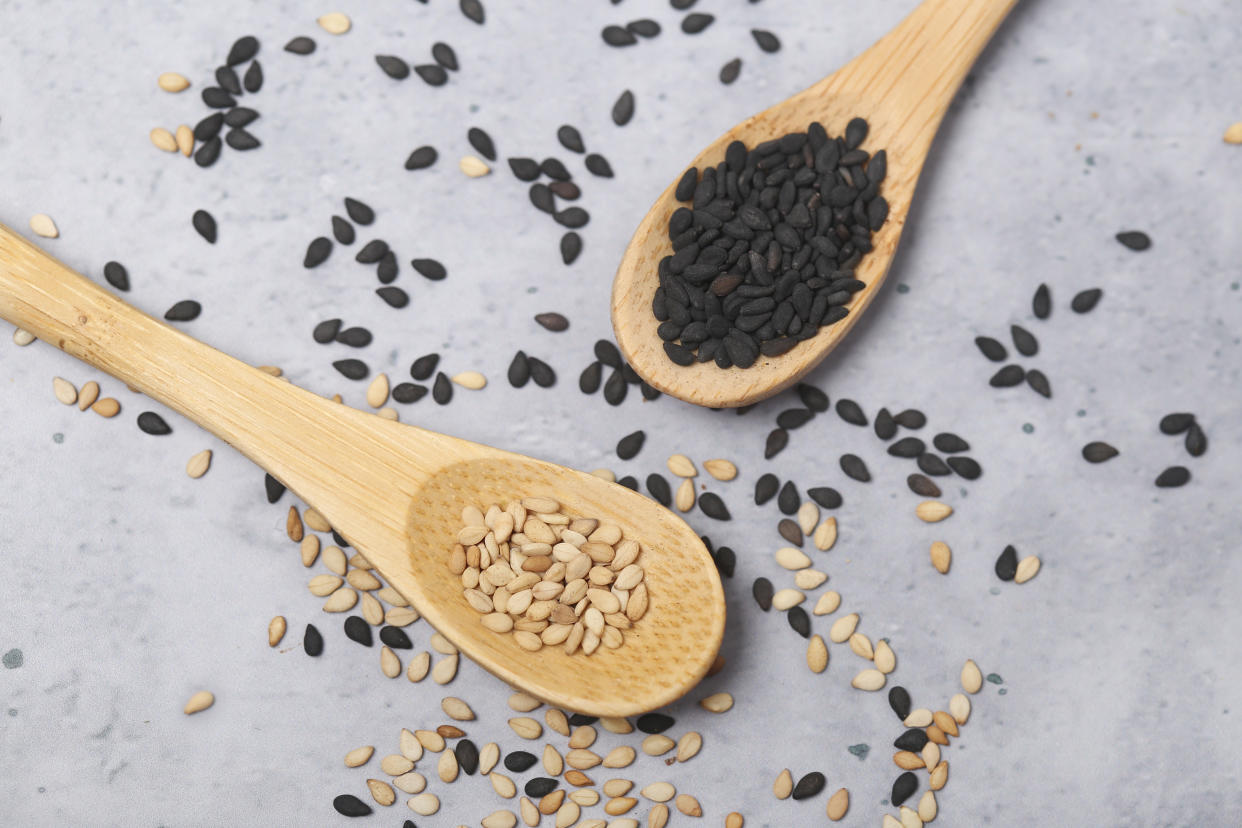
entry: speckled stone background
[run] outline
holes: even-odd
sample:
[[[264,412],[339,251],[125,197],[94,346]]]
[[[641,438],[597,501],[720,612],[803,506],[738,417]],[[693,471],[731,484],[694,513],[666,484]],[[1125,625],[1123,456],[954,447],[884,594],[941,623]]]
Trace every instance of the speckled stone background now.
[[[705,749],[684,767],[646,757],[613,776],[673,782],[702,801],[708,826],[736,808],[752,827],[821,825],[828,793],[844,785],[853,793],[848,825],[878,825],[896,771],[889,758],[900,728],[882,697],[848,687],[862,661],[841,645],[820,677],[804,667],[804,643],[777,613],[761,614],[748,596],[755,576],[790,581],[774,564],[776,507],[753,507],[753,481],[767,468],[801,486],[836,485],[845,496],[837,548],[816,558],[871,638],[889,637],[916,705],[945,706],[967,656],[1001,679],[974,698],[974,716],[951,748],[939,822],[956,826],[1234,826],[1242,803],[1235,760],[1242,730],[1238,465],[1242,464],[1242,196],[1242,149],[1220,141],[1226,125],[1242,119],[1242,9],[1235,1],[1118,3],[1024,0],[969,77],[934,146],[896,265],[866,321],[811,378],[833,397],[927,412],[926,437],[948,428],[968,438],[985,476],[945,493],[958,513],[935,527],[917,522],[904,480],[912,464],[887,456],[876,437],[831,415],[815,418],[771,465],[762,462],[763,438],[790,395],[740,417],[632,395],[617,409],[575,388],[596,339],[608,335],[608,283],[632,227],[687,157],[731,124],[827,74],[896,23],[915,4],[701,0],[718,21],[699,37],[685,36],[664,0],[488,2],[485,26],[469,23],[450,0],[341,2],[355,28],[332,38],[314,24],[332,3],[0,1],[0,220],[23,231],[32,213],[51,213],[62,231],[45,249],[97,280],[110,258],[129,267],[134,305],[157,314],[184,297],[201,300],[205,312],[182,329],[249,362],[280,365],[300,385],[363,406],[364,386],[334,372],[331,360],[356,355],[398,379],[415,356],[437,349],[448,372],[478,368],[492,379],[486,390],[401,408],[402,420],[578,466],[646,476],[671,452],[734,458],[743,473],[730,485],[709,481],[735,515],[727,525],[691,513],[691,524],[739,552],[724,651],[728,667],[673,708],[673,736],[698,728]],[[383,678],[377,652],[352,644],[304,587],[308,576],[282,529],[290,497],[268,506],[259,470],[189,422],[169,414],[172,436],[147,437],[133,423],[150,402],[44,344],[15,348],[5,332],[0,352],[0,561],[0,823],[13,826],[340,825],[331,797],[364,788],[402,727],[436,726],[445,692],[468,699],[480,716],[466,728],[476,742],[528,748],[507,729],[506,687],[470,664],[448,688]],[[152,148],[146,132],[205,115],[198,95],[236,37],[250,32],[263,40],[258,152],[229,151],[208,171]],[[374,276],[339,247],[319,270],[301,268],[302,253],[349,194],[372,204],[379,218],[360,238],[385,237],[398,253],[411,307],[393,311],[373,296]],[[592,215],[581,260],[565,268],[555,250],[561,229],[531,206],[502,157],[552,153],[570,163]],[[1055,397],[991,388],[974,335],[1006,336],[1012,322],[1033,330]],[[387,79],[372,60],[380,52],[424,63],[435,40],[452,43],[463,67],[443,89]],[[502,801],[477,777],[431,786],[445,806],[419,828],[475,824]],[[55,402],[51,376],[100,381],[125,407],[111,422]],[[488,129],[502,154],[494,176],[469,181],[455,169],[470,125]],[[503,373],[516,347],[549,361],[560,375],[555,390],[509,388]],[[595,179],[555,143],[555,127],[568,121],[613,163],[615,179]],[[377,339],[363,352],[311,342],[310,327],[329,315],[371,328]],[[770,784],[782,768],[826,773],[829,788],[812,802],[774,801]],[[1171,410],[1196,411],[1211,443],[1197,460],[1155,426]],[[1040,576],[1022,587],[998,582],[991,565],[1007,542],[1044,560]],[[605,48],[599,29],[650,15],[665,32],[628,50]],[[1189,465],[1195,479],[1182,490],[1156,490],[1154,476],[1173,463]],[[844,479],[836,457],[858,452],[876,477],[867,486]],[[1110,440],[1122,454],[1103,466],[1086,465],[1078,451],[1092,439]],[[433,285],[410,271],[413,256],[441,258],[451,276]],[[1041,280],[1051,286],[1056,310],[1047,322],[1032,319],[1029,299]],[[643,427],[647,447],[630,463],[611,454],[618,437]],[[617,129],[608,110],[624,87],[637,95],[635,120]],[[401,162],[421,143],[440,149],[435,168],[407,174]],[[220,242],[210,247],[189,226],[198,207],[218,218]],[[708,715],[694,701],[724,688],[738,699],[728,715]],[[947,578],[929,567],[927,546],[943,538],[955,552]],[[321,659],[301,654],[300,631],[312,620],[327,638]],[[1123,228],[1149,231],[1154,247],[1137,255],[1112,240]],[[1089,316],[1069,312],[1072,294],[1098,285],[1105,297]],[[171,96],[154,85],[161,70],[184,72],[196,86]],[[195,482],[182,468],[203,447],[217,452],[210,474]],[[545,309],[569,315],[570,331],[551,335],[530,320]],[[776,31],[785,48],[765,56],[747,34],[756,25]],[[203,687],[218,696],[210,712],[184,717],[183,701]],[[292,628],[280,650],[267,648],[264,628],[280,612]],[[378,748],[366,769],[343,768],[345,751],[365,743]],[[401,802],[362,822],[395,827],[411,815]],[[715,74],[733,56],[745,61],[739,82],[724,88]],[[310,58],[280,51],[297,34],[319,41]],[[420,650],[431,632],[424,623],[408,628]],[[599,747],[638,741],[603,733]]]

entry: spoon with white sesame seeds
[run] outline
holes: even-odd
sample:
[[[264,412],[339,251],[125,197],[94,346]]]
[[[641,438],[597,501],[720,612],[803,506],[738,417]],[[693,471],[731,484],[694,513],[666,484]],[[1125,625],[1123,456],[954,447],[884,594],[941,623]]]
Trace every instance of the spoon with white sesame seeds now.
[[[748,149],[820,123],[832,137],[844,135],[850,122],[859,117],[869,124],[859,149],[875,154],[884,149],[888,168],[878,193],[887,203],[887,218],[874,234],[852,277],[865,284],[844,305],[849,314],[800,341],[793,333],[781,337],[792,323],[784,318],[772,335],[753,336],[766,318],[779,318],[769,307],[757,308],[742,326],[725,313],[694,315],[707,291],[725,298],[741,280],[696,273],[659,297],[665,309],[684,293],[682,320],[672,319],[669,337],[695,319],[710,326],[685,337],[686,342],[710,339],[715,349],[728,354],[727,369],[673,346],[680,365],[666,352],[652,304],[661,285],[660,261],[674,252],[669,220],[681,205],[676,196],[680,179],[673,181],[641,221],[624,254],[614,280],[611,302],[614,333],[625,358],[649,385],[683,400],[708,407],[740,407],[768,398],[803,378],[843,340],[874,299],[893,260],[921,170],[939,125],[964,77],[1017,0],[925,0],[891,31],[849,63],[818,83],[734,126],[696,156],[690,167],[716,166],[727,159],[726,148],[739,141]],[[691,226],[678,226],[678,250],[694,247],[695,254],[706,253],[687,237],[698,227],[705,234],[722,222],[700,214],[744,196],[739,192],[703,196]],[[730,261],[692,259],[724,276],[744,274],[737,257]],[[775,238],[788,258],[797,249],[788,224]],[[814,158],[818,180],[835,173],[835,155],[830,163]],[[728,168],[740,176],[756,170],[742,165],[743,152]],[[759,284],[769,284],[792,270],[767,264],[772,277]],[[845,239],[827,239],[815,251],[831,250]],[[727,223],[712,235],[734,242]],[[668,269],[676,282],[684,271],[670,262]],[[736,368],[736,358],[754,361],[749,367]],[[736,240],[745,240],[746,228],[738,228]],[[825,293],[837,289],[825,284],[815,289]],[[828,260],[828,271],[842,262]],[[753,227],[771,220],[771,212]],[[837,229],[847,226],[834,216]]]
[[[251,367],[131,307],[0,224],[0,316],[173,409],[233,446],[304,499],[439,631],[479,665],[511,685],[549,703],[588,715],[626,716],[658,708],[685,694],[708,672],[721,644],[726,612],[720,577],[702,541],[686,523],[651,499],[590,474],[392,421],[337,403]],[[450,558],[460,530],[463,507],[503,503],[532,495],[555,498],[566,513],[605,519],[642,546],[641,561],[649,598],[647,612],[626,631],[621,647],[567,655],[559,645],[529,652],[481,625],[479,614],[463,597],[463,580],[450,569]]]

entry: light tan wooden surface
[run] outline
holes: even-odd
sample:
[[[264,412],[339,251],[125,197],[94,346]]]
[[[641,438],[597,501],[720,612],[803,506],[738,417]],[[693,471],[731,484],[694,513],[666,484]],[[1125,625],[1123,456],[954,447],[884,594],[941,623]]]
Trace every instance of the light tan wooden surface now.
[[[628,715],[657,708],[683,695],[705,675],[719,649],[726,617],[720,576],[698,536],[678,516],[642,495],[585,473],[391,421],[338,404],[248,366],[136,310],[0,225],[0,316],[172,408],[224,440],[279,479],[322,514],[434,626],[476,662],[509,684],[568,710],[593,715]],[[628,631],[622,648],[566,657],[559,646],[528,654],[509,637],[483,629],[447,564],[465,504],[481,506],[534,494],[556,497],[573,514],[606,518],[642,544],[650,604],[646,615]]]
[[[711,362],[678,367],[665,354],[650,305],[658,284],[657,267],[661,258],[673,252],[666,232],[671,214],[681,205],[673,196],[683,168],[670,171],[674,179],[642,220],[626,250],[615,277],[612,294],[612,320],[617,341],[625,357],[644,380],[661,391],[692,403],[710,407],[739,407],[770,397],[801,379],[836,346],[859,320],[883,283],[900,239],[917,182],[936,130],[964,77],[1016,0],[925,0],[900,24],[843,68],[798,94],[738,124],[697,155],[688,167],[719,163],[729,142],[741,140],[750,148],[763,141],[807,128],[811,122],[821,122],[832,136],[843,134],[846,125],[854,116],[866,119],[871,127],[862,147],[870,152],[887,149],[887,175],[880,191],[891,207],[886,223],[872,238],[874,249],[861,261],[855,276],[868,284],[849,302],[850,315],[779,357],[760,357],[752,367],[721,369]]]

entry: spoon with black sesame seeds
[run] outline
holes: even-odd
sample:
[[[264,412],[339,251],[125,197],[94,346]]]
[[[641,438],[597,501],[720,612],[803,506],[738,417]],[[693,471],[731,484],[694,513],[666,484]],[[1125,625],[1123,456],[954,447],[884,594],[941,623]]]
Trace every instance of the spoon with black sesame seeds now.
[[[695,157],[689,169],[661,194],[639,225],[622,259],[613,284],[611,310],[616,339],[628,362],[650,386],[684,400],[712,408],[746,406],[771,396],[800,380],[842,341],[876,296],[894,257],[921,170],[939,125],[964,77],[1017,0],[926,0],[890,32],[841,69],[798,94],[734,126]]]
[[[238,361],[133,308],[0,225],[0,316],[167,406],[229,443],[309,504],[441,633],[469,657],[505,682],[557,707],[597,716],[630,716],[667,705],[694,687],[707,674],[720,647],[725,621],[724,595],[718,571],[702,540],[688,525],[652,499],[593,475],[392,421],[334,402]],[[589,659],[553,645],[530,653],[508,636],[497,636],[480,624],[478,614],[462,597],[463,580],[447,564],[459,537],[464,507],[518,500],[534,494],[553,499],[564,513],[604,518],[608,528],[638,542],[649,598],[645,614],[626,631],[623,648],[600,647]]]

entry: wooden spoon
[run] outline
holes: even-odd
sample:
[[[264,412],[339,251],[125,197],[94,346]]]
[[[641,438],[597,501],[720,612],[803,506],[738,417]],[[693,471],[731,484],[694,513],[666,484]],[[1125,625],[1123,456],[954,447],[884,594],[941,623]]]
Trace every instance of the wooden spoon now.
[[[639,225],[621,260],[612,290],[612,319],[618,345],[637,373],[653,387],[686,401],[713,408],[744,406],[772,396],[805,376],[842,340],[866,310],[882,284],[897,247],[920,172],[940,122],[963,78],[1016,0],[925,0],[899,25],[843,68],[798,94],[736,125],[695,157],[691,166],[720,163],[728,144],[738,139],[750,147],[819,122],[833,135],[842,135],[849,120],[862,116],[871,126],[862,148],[872,153],[887,149],[887,175],[880,190],[890,207],[886,223],[872,238],[874,249],[862,259],[855,276],[868,284],[849,302],[849,315],[778,358],[761,356],[751,368],[722,370],[712,362],[677,366],[665,354],[651,306],[658,284],[657,263],[672,252],[667,230],[671,213],[681,205],[674,197],[677,178],[660,196]]]
[[[0,225],[0,316],[176,410],[241,451],[313,506],[435,627],[478,664],[511,685],[565,709],[591,715],[624,716],[654,709],[682,696],[704,676],[720,648],[726,609],[719,574],[699,537],[683,521],[651,499],[588,474],[388,420],[339,404],[269,375],[209,347],[131,307]],[[567,656],[559,645],[531,653],[520,649],[511,636],[489,632],[463,597],[461,580],[447,564],[467,504],[485,507],[529,494],[556,498],[569,513],[614,523],[644,547],[641,559],[650,596],[649,610],[626,634],[621,648]]]

